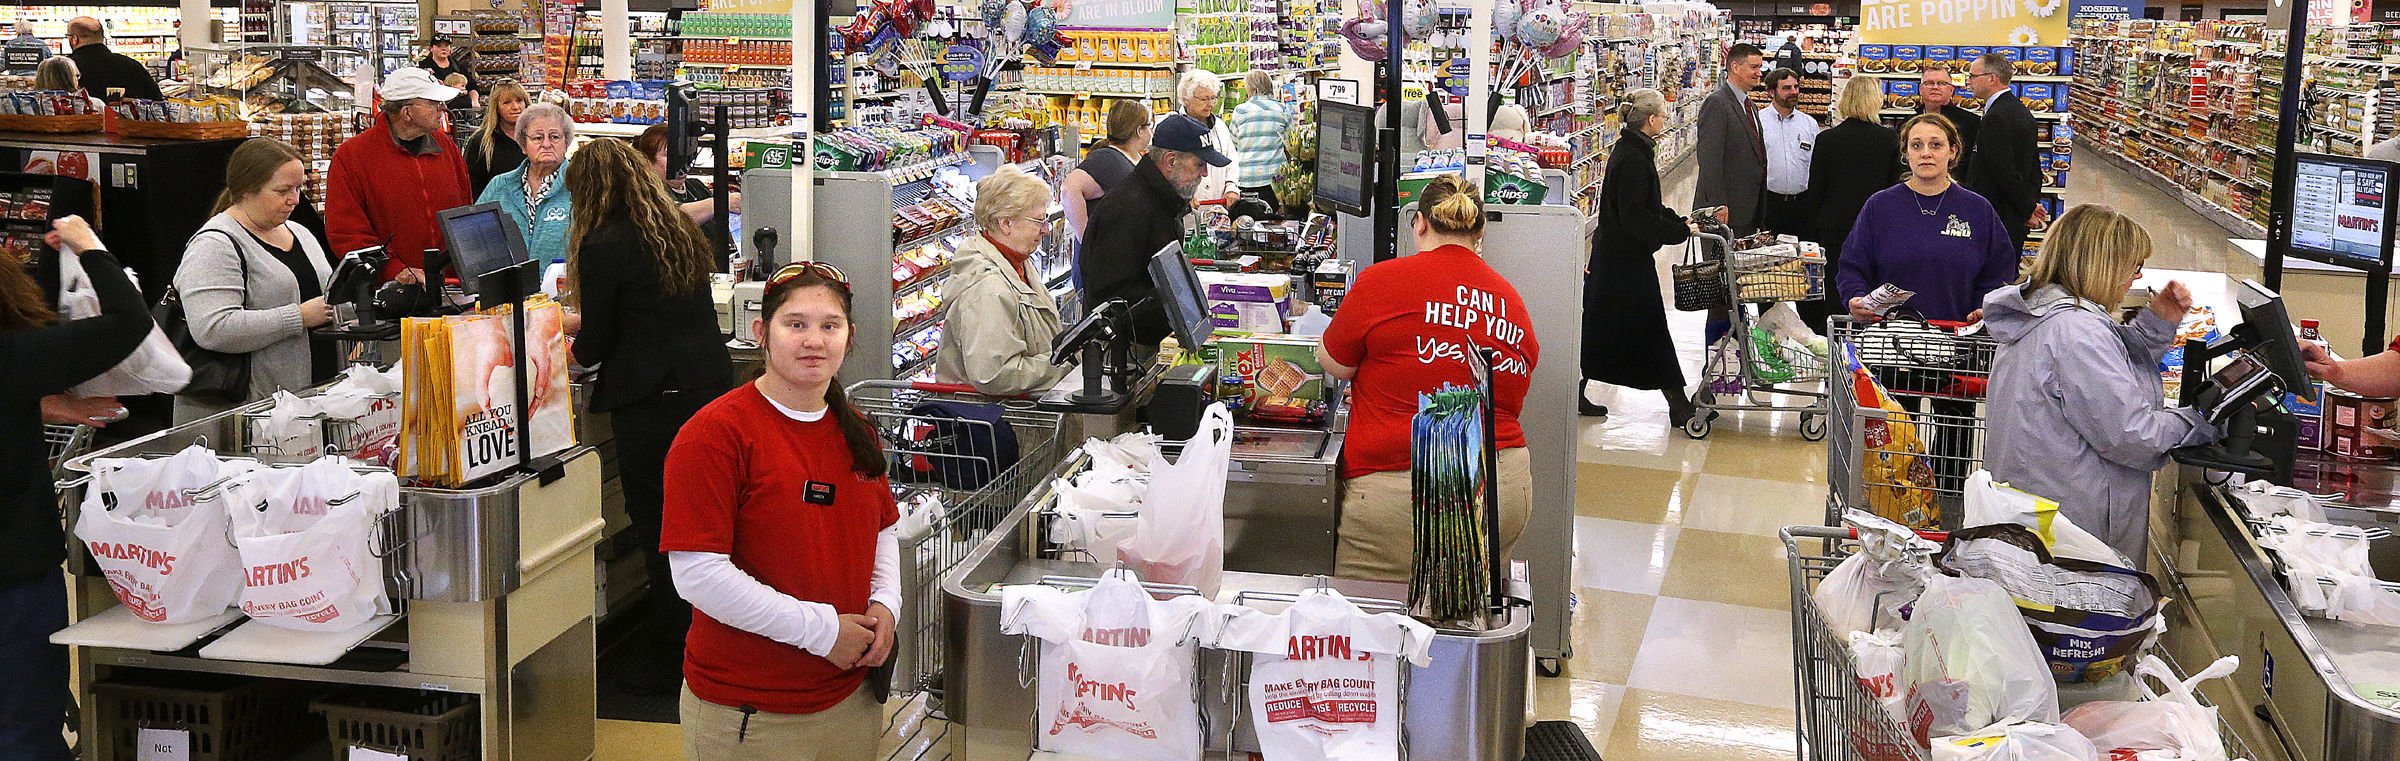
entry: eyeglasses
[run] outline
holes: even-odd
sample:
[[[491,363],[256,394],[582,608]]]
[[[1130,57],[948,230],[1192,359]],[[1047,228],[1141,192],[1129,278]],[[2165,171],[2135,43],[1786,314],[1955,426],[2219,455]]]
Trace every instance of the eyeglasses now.
[[[1024,216],[1013,218],[1030,222],[1041,228],[1048,228],[1051,222],[1046,217]]]
[[[822,278],[838,284],[844,291],[848,291],[851,284],[849,278],[837,267],[824,261],[808,261],[789,264],[776,271],[766,282],[766,287],[770,289],[781,286],[805,274],[813,272]]]
[[[1967,80],[1973,80],[1980,77],[1994,76],[1993,72],[1974,72],[1972,71],[1967,74]]]

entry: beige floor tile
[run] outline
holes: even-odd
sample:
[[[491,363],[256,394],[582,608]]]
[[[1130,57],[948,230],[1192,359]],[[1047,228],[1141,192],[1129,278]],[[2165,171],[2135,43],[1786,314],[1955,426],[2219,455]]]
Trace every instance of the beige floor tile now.
[[[1578,463],[1576,515],[1651,524],[1677,524],[1691,496],[1697,473],[1686,471]]]
[[[1822,483],[1827,479],[1825,442],[1806,442],[1795,432],[1765,432],[1761,429],[1733,430],[1721,427],[1709,437],[1710,455],[1702,467],[1702,472],[1775,481]]]
[[[1640,689],[1662,690],[1789,711],[1794,706],[1790,619],[1783,611],[1661,596],[1654,604],[1641,651],[1627,685]]]
[[[1570,721],[1578,725],[1595,749],[1607,747],[1619,714],[1623,697],[1628,688],[1621,685],[1583,679],[1557,678],[1537,680],[1535,688],[1536,714],[1538,721]]]
[[[1579,587],[1646,595],[1657,594],[1675,547],[1677,527],[1673,526],[1578,516],[1575,520],[1575,557]]]
[[[1591,463],[1655,468],[1685,472],[1697,472],[1707,456],[1707,441],[1687,438],[1679,429],[1667,427],[1663,406],[1654,413],[1644,412],[1638,405],[1621,412],[1616,405],[1611,405],[1611,415],[1605,418],[1584,418],[1580,430],[1579,461]]]
[[[1588,588],[1578,591],[1571,630],[1573,657],[1566,665],[1568,675],[1575,678],[1622,684],[1630,678],[1646,631],[1656,597],[1652,596]]]
[[[1780,539],[1747,534],[1685,529],[1678,533],[1676,551],[1663,578],[1660,595],[1774,610],[1780,613],[1789,609],[1788,563]]]
[[[679,725],[675,724],[631,721],[599,720],[597,732],[597,761],[667,761],[685,757]]]
[[[1794,757],[1796,746],[1793,712],[1635,687],[1625,691],[1611,738],[1602,755],[1611,761],[1741,761],[1750,759],[1783,761]]]
[[[1680,525],[1687,528],[1776,538],[1781,528],[1792,525],[1821,525],[1824,520],[1826,485],[1754,479],[1703,473],[1698,475],[1684,503]]]

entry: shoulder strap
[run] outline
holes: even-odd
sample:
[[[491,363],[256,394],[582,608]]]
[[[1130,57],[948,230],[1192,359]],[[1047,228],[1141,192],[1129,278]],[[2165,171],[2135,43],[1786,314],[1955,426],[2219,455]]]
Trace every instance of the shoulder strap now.
[[[238,240],[228,232],[212,228],[203,228],[187,239],[185,250],[188,252],[191,243],[204,234],[213,232],[225,237],[235,250],[237,265],[240,269],[244,283],[248,283],[247,255]],[[178,289],[172,285],[171,278],[167,293],[161,297],[161,302],[173,301],[180,302]]]

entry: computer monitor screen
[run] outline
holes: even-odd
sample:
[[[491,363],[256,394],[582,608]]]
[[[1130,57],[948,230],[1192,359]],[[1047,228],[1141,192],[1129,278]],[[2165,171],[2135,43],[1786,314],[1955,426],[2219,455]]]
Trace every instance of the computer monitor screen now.
[[[2242,323],[2238,330],[2255,338],[2256,343],[2247,350],[2248,355],[2257,359],[2279,378],[2286,389],[2303,389],[2311,382],[2301,358],[2296,336],[2286,309],[2278,294],[2251,280],[2243,279],[2235,286],[2234,293]]]
[[[2389,272],[2393,261],[2392,234],[2396,220],[2400,220],[2400,199],[2393,199],[2393,181],[2400,178],[2400,165],[2377,160],[2296,152],[2287,250],[2291,256],[2373,272]]]
[[[521,234],[497,204],[477,204],[442,211],[439,215],[446,246],[463,286],[471,293],[482,294],[482,281],[485,276],[530,260]]]
[[[1374,109],[1319,99],[1319,137],[1313,198],[1320,205],[1356,216],[1364,216],[1367,212],[1375,168]]]
[[[1157,298],[1178,341],[1187,350],[1197,350],[1214,331],[1205,291],[1184,252],[1181,242],[1170,243],[1153,255],[1148,264],[1149,273],[1157,293]]]

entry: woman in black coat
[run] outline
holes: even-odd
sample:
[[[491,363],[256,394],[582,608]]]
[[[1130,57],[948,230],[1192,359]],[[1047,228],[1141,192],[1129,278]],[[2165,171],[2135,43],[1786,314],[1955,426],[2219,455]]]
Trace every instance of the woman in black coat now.
[[[1693,230],[1689,223],[1662,202],[1653,136],[1665,130],[1667,103],[1656,90],[1644,88],[1627,94],[1618,106],[1625,128],[1607,160],[1598,203],[1598,233],[1587,269],[1581,365],[1585,383],[1597,382],[1661,392],[1668,402],[1671,422],[1680,427],[1694,413],[1670,333],[1654,256],[1661,247],[1684,242]],[[1579,411],[1585,415],[1606,415],[1606,408],[1591,404],[1579,392]]]
[[[1828,287],[1838,267],[1842,244],[1848,237],[1868,197],[1897,183],[1906,173],[1897,133],[1878,122],[1883,100],[1878,79],[1856,76],[1844,89],[1835,107],[1843,120],[1819,134],[1811,162],[1809,187],[1817,206],[1813,221],[1814,237],[1825,248]],[[1828,315],[1848,313],[1835,289],[1827,287],[1824,301],[1796,305],[1800,314],[1813,329],[1823,333]],[[1880,171],[1860,171],[1871,167],[1885,167]]]

